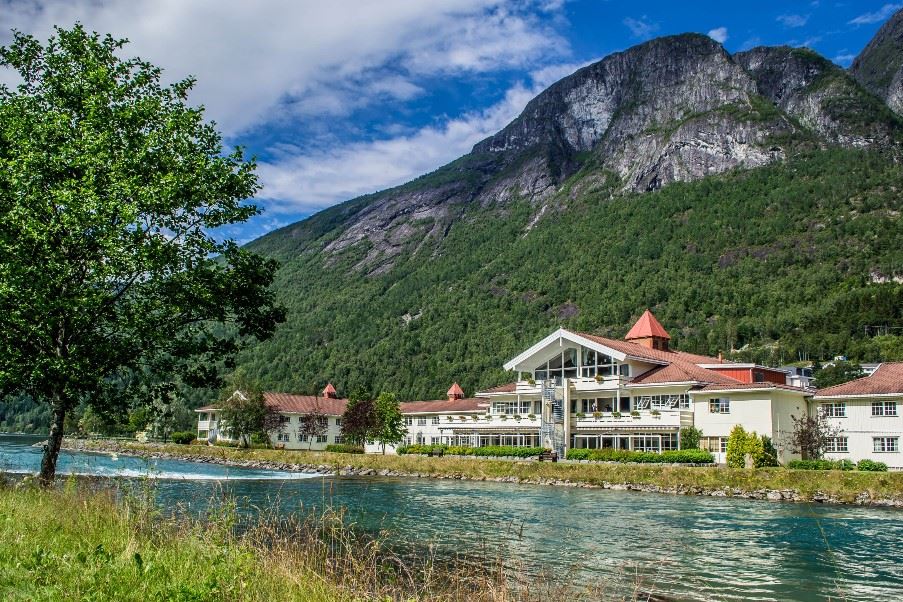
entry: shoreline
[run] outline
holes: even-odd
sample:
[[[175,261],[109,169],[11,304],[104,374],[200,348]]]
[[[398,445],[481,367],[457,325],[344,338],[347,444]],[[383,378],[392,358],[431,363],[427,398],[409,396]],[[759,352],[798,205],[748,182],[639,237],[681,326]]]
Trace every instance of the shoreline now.
[[[516,462],[479,458],[430,458],[423,456],[355,455],[312,451],[242,450],[235,448],[96,440],[64,439],[62,450],[127,455],[149,459],[168,459],[245,468],[337,476],[372,476],[496,482],[520,484],[572,487],[678,495],[690,495],[774,501],[809,502],[876,507],[903,508],[903,473],[859,473],[858,479],[885,488],[890,484],[890,493],[867,487],[852,488],[847,479],[841,480],[843,491],[831,491],[829,487],[818,487],[818,480],[825,481],[836,471],[801,471],[785,469],[758,469],[749,471],[716,467],[683,467],[606,463],[542,463],[531,461]],[[728,482],[735,477],[770,477],[791,475],[811,488],[796,487],[739,486]],[[713,475],[725,477],[721,486],[688,482],[702,474],[687,471],[707,471],[703,475],[708,482]]]

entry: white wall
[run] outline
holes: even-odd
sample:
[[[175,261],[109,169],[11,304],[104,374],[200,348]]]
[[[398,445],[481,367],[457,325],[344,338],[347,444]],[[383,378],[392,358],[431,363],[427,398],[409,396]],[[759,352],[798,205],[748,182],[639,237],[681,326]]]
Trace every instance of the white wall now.
[[[903,443],[903,404],[903,397],[897,399],[884,397],[837,400],[816,400],[812,402],[813,411],[820,411],[822,403],[840,402],[845,404],[846,417],[828,418],[829,423],[842,430],[840,435],[847,437],[848,452],[826,454],[826,458],[834,460],[846,459],[856,462],[864,458],[885,463],[892,468],[903,469],[903,455],[900,451],[888,453],[874,451],[873,437],[898,437],[898,451]],[[897,401],[897,417],[872,416],[872,401]]]

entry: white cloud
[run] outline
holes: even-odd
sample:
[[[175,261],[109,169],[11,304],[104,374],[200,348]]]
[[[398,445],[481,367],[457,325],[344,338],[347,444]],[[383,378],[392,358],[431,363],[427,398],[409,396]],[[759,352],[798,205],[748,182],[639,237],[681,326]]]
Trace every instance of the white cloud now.
[[[891,4],[886,4],[876,11],[862,14],[849,21],[849,24],[857,25],[870,24],[881,22],[885,20],[895,13],[899,9],[903,8],[903,3],[895,3]]]
[[[75,0],[24,0],[2,3],[4,13],[0,44],[9,42],[12,27],[46,40],[54,25],[71,26],[77,19],[96,31],[132,40],[125,53],[139,55],[165,68],[168,80],[194,75],[199,79],[191,101],[207,105],[208,117],[216,120],[227,135],[234,135],[279,116],[316,113],[341,114],[375,99],[394,98],[404,100],[418,94],[415,76],[528,67],[538,59],[568,53],[567,42],[529,13],[537,7],[529,0],[507,3],[502,0],[434,0],[430,2],[345,0],[332,2],[280,0],[249,2],[237,0]]]
[[[633,37],[639,39],[645,40],[651,38],[660,28],[660,24],[649,22],[648,17],[645,15],[638,19],[628,17],[623,20],[623,24],[630,30]]]
[[[788,14],[783,14],[776,17],[776,20],[786,27],[789,28],[796,28],[805,26],[809,19],[810,15]]]
[[[265,202],[269,213],[304,213],[314,211],[357,196],[403,183],[417,176],[430,171],[470,151],[474,144],[501,129],[517,116],[531,99],[548,85],[588,63],[576,63],[544,68],[533,72],[531,85],[518,84],[509,89],[502,100],[487,109],[463,115],[437,126],[425,127],[412,133],[368,142],[356,142],[314,153],[283,146],[274,160],[260,163],[258,170],[264,188],[260,196]]]
[[[722,44],[724,44],[728,38],[728,31],[726,27],[719,27],[709,31],[707,35],[714,40]]]
[[[845,54],[840,54],[834,57],[833,57],[832,61],[837,64],[845,67],[849,66],[851,62],[855,59],[856,55],[847,53]]]

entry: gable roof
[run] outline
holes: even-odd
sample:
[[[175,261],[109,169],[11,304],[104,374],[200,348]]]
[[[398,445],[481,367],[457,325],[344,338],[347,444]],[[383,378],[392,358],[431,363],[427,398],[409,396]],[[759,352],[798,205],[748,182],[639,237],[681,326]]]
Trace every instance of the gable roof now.
[[[653,337],[667,339],[671,338],[669,334],[648,308],[632,327],[625,337],[625,340]]]
[[[263,395],[265,404],[277,412],[307,414],[311,413],[317,410],[324,415],[341,416],[344,412],[349,400],[324,397],[272,392],[264,392]],[[203,406],[195,410],[197,412],[217,410],[223,409],[221,404]]]
[[[739,380],[727,376],[716,371],[700,367],[693,363],[680,360],[676,360],[665,366],[657,367],[634,378],[630,384],[657,384],[687,382],[714,384],[729,386],[740,384]]]
[[[733,384],[710,384],[700,389],[702,391],[728,391],[751,390],[768,390],[775,389],[802,393],[806,395],[812,395],[812,391],[807,389],[790,385],[767,382],[755,382],[751,383],[741,382]]]
[[[516,390],[517,382],[512,382],[485,389],[477,392],[478,396],[501,393],[514,393]]]
[[[816,392],[815,398],[834,397],[855,397],[862,396],[903,394],[903,362],[888,362],[880,364],[872,375],[864,377],[845,383],[821,389]]]

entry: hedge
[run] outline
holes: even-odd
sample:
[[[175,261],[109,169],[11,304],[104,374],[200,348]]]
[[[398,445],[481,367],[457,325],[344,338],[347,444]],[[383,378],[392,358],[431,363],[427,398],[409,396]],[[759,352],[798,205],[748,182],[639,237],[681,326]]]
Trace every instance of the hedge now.
[[[888,472],[888,467],[886,463],[880,462],[865,459],[858,461],[857,470],[861,471],[878,472]]]
[[[714,458],[712,454],[706,451],[695,449],[665,451],[661,453],[623,450],[607,448],[603,449],[570,449],[566,455],[567,459],[576,460],[608,461],[621,462],[652,463],[679,463],[710,464],[714,462]]]
[[[347,444],[330,444],[326,446],[325,451],[330,452],[337,453],[360,454],[364,454],[364,449],[362,446]]]
[[[430,453],[437,454],[491,457],[517,457],[524,458],[537,456],[547,449],[540,447],[494,446],[474,447],[439,445],[431,445],[413,444],[400,446],[397,450],[399,454],[426,454]]]
[[[174,443],[179,444],[189,444],[193,442],[196,437],[196,433],[192,431],[177,431],[172,433],[170,437]]]
[[[856,465],[851,460],[839,460],[835,461],[822,459],[820,460],[792,460],[786,463],[786,467],[791,469],[806,470],[842,470],[847,471],[856,469]]]

